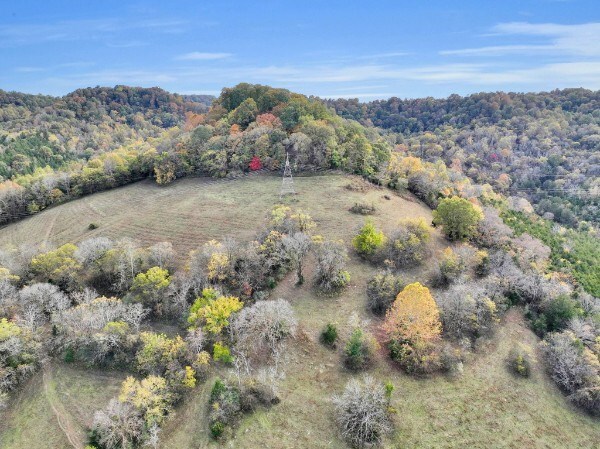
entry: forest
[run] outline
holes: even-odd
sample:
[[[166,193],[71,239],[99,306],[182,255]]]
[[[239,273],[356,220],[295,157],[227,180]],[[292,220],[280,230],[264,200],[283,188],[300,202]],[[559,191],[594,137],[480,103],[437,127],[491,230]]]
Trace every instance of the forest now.
[[[342,99],[326,101],[340,116],[401,134],[398,142],[414,154],[431,161],[439,158],[465,173],[476,182],[492,184],[500,193],[528,198],[534,205],[538,213],[561,224],[576,228],[581,223],[590,223],[597,227],[600,221],[599,196],[600,156],[598,151],[600,142],[600,93],[583,89],[566,89],[543,93],[482,93],[463,97],[453,95],[445,99],[430,98],[410,100],[395,98],[367,103]]]

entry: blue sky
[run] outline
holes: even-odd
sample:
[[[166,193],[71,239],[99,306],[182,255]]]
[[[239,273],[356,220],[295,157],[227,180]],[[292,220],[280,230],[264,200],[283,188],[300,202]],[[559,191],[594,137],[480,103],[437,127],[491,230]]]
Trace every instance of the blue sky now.
[[[178,93],[205,93],[217,95],[222,88],[242,81],[272,85],[323,97],[356,97],[363,100],[396,96],[409,98],[490,91],[537,91],[568,87],[600,88],[600,0],[590,0],[356,1],[320,0],[274,1],[129,1],[3,0],[0,4],[0,89],[61,95],[80,87],[121,85],[158,86]]]

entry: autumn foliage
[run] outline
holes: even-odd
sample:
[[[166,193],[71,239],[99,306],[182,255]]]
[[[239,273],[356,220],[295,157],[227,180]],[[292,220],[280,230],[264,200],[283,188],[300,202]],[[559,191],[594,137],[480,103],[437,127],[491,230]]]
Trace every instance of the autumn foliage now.
[[[428,288],[417,282],[406,286],[398,295],[392,306],[386,314],[386,318],[382,326],[391,351],[392,358],[398,362],[410,371],[427,370],[433,359],[433,344],[439,340],[442,329],[439,310]]]
[[[251,161],[249,165],[250,170],[252,171],[256,171],[262,169],[262,163],[259,157],[258,156],[254,156]]]

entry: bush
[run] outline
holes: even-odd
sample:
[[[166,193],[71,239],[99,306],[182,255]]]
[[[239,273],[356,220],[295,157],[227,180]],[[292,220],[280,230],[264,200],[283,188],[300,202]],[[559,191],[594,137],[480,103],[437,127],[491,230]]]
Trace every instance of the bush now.
[[[432,281],[433,285],[438,286],[446,286],[458,278],[465,270],[466,266],[465,262],[452,248],[448,247],[444,251],[433,274]]]
[[[344,349],[344,363],[347,368],[354,371],[362,370],[367,367],[371,359],[375,343],[373,339],[370,335],[364,333],[362,329],[356,328],[351,335]]]
[[[338,334],[337,325],[334,323],[328,323],[325,327],[323,331],[321,332],[320,341],[327,346],[331,347],[335,347],[336,343],[338,339]]]
[[[508,358],[508,365],[511,371],[516,374],[523,377],[529,377],[531,373],[531,354],[529,350],[522,345],[517,345],[511,349]]]
[[[75,360],[75,352],[73,348],[71,347],[70,347],[66,349],[64,355],[64,361],[67,363],[73,363]]]
[[[416,219],[414,220],[404,220],[389,238],[386,249],[386,257],[390,260],[398,267],[421,263],[428,254],[429,243],[431,236],[429,228],[423,219]]]
[[[214,439],[219,439],[223,434],[225,430],[225,424],[219,421],[216,421],[210,424],[210,428],[211,434]]]
[[[213,347],[213,359],[218,362],[222,362],[228,364],[233,363],[233,358],[228,347],[217,342]]]
[[[546,323],[546,331],[551,332],[564,329],[568,322],[573,318],[581,315],[583,312],[577,302],[566,295],[560,295],[541,304]]]
[[[243,412],[252,412],[260,406],[269,407],[279,402],[279,398],[274,394],[274,390],[272,386],[265,383],[254,378],[249,378],[245,380],[240,393],[240,405]]]
[[[376,209],[374,205],[372,204],[370,205],[366,203],[354,203],[354,204],[350,209],[351,212],[356,214],[365,215],[373,215],[376,213]]]
[[[390,388],[386,389],[382,384],[367,376],[360,382],[354,379],[348,382],[342,395],[333,397],[337,423],[343,438],[354,448],[360,448],[369,447],[380,444],[384,435],[392,430],[392,423],[389,416],[390,408],[389,404],[391,393]]]
[[[371,221],[367,221],[353,240],[353,244],[358,254],[366,258],[370,258],[373,257],[385,242],[385,236],[382,232],[377,230]]]
[[[336,292],[344,288],[350,282],[350,274],[345,269],[345,265],[348,258],[346,250],[342,242],[333,242],[329,241],[323,243],[318,246],[317,255],[317,261],[315,273],[315,278],[314,282],[318,289],[325,293],[331,293]]]
[[[374,313],[378,315],[384,314],[389,308],[405,285],[401,277],[395,276],[389,272],[382,272],[377,274],[368,282],[366,291],[368,300],[367,304],[369,309]]]
[[[227,428],[233,426],[236,422],[239,416],[241,410],[240,397],[240,393],[237,388],[218,378],[215,382],[211,391],[210,404],[209,426],[211,433],[215,439],[222,437]]]
[[[99,226],[98,224],[94,223],[90,223],[88,226],[88,230],[94,230],[98,228]]]

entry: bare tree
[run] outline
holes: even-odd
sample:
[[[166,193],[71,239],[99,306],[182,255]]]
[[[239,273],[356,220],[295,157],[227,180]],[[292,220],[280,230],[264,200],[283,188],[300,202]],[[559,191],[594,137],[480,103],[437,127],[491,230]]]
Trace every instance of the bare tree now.
[[[92,429],[98,441],[104,449],[120,449],[132,447],[141,441],[144,428],[144,421],[139,412],[131,404],[118,401],[117,399],[112,399],[106,408],[95,413]]]
[[[333,292],[341,289],[346,286],[350,279],[350,275],[345,269],[346,262],[348,259],[347,251],[342,242],[327,241],[318,246],[317,255],[317,261],[315,273],[315,283],[318,288],[325,292]]]
[[[104,255],[109,250],[114,246],[113,242],[109,239],[105,237],[93,237],[82,241],[78,245],[78,247],[74,254],[75,258],[85,267],[89,267],[94,262]]]
[[[34,328],[43,322],[48,320],[52,314],[59,313],[69,308],[71,304],[69,297],[61,291],[57,286],[47,283],[36,283],[25,287],[19,292],[20,304],[23,312],[22,317],[24,321]]]
[[[593,379],[598,376],[597,369],[584,357],[584,353],[581,348],[576,345],[577,340],[575,335],[569,331],[550,334],[543,344],[542,348],[545,355],[547,364],[552,377],[562,389],[569,393],[573,393],[582,388],[586,387],[590,379]]]
[[[294,337],[297,326],[297,321],[291,305],[283,299],[259,301],[252,305],[241,310],[235,317],[230,325],[230,331],[233,342],[233,351],[235,356],[238,372],[243,374],[250,375],[254,368],[260,365],[271,365],[278,373],[284,357],[288,337]]]
[[[352,447],[362,448],[380,444],[384,435],[392,430],[392,424],[388,412],[389,400],[386,396],[386,392],[384,386],[369,376],[365,376],[362,382],[355,379],[349,380],[341,396],[334,396],[333,401],[335,406],[336,420],[342,435]]]
[[[492,207],[483,207],[484,218],[478,224],[478,232],[475,239],[483,246],[490,248],[491,247],[502,247],[508,244],[513,234],[512,229],[504,223],[497,210]]]
[[[461,279],[450,286],[450,288],[435,299],[440,310],[444,331],[453,338],[459,339],[465,337],[475,338],[490,331],[492,326],[496,321],[496,305],[488,296],[485,288],[477,283]]]
[[[306,234],[301,232],[297,232],[290,236],[286,235],[282,241],[284,253],[297,273],[297,284],[303,284],[304,280],[303,271],[303,261],[305,256],[307,255],[311,248],[311,238]]]
[[[149,254],[149,264],[152,266],[157,266],[164,269],[171,269],[173,266],[175,260],[176,254],[172,244],[169,242],[160,242],[148,248]]]

